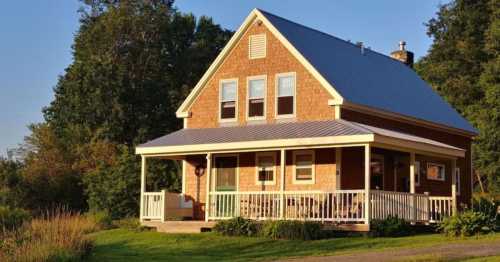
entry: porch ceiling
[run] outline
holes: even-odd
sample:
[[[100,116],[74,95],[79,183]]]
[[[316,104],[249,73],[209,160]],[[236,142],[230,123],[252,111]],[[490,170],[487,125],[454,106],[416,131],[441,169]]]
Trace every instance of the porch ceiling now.
[[[271,124],[195,129],[182,129],[140,145],[136,149],[136,154],[190,154],[208,152],[217,152],[245,150],[266,150],[282,148],[297,148],[304,147],[346,145],[376,143],[387,145],[402,146],[410,149],[414,148],[419,150],[458,157],[463,157],[464,150],[442,143],[433,140],[389,130],[343,120],[331,120],[327,121],[294,122]]]

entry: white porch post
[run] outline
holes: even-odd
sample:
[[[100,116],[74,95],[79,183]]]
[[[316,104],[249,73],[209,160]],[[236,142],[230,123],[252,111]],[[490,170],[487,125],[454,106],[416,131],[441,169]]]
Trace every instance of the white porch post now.
[[[280,219],[284,219],[285,205],[285,197],[284,193],[285,183],[285,178],[286,156],[286,152],[283,148],[280,151],[280,191],[281,195],[280,208]]]
[[[365,223],[369,228],[370,220],[370,211],[371,207],[370,202],[370,179],[371,173],[370,175],[371,170],[370,166],[371,154],[371,149],[370,144],[366,144],[364,148],[365,154],[365,161],[364,165],[365,169],[365,199],[365,215]]]
[[[415,154],[414,152],[410,152],[410,192],[411,194],[415,194]],[[416,221],[416,216],[417,212],[416,207],[416,199],[414,195],[412,195],[411,198],[412,202],[411,203],[411,211],[412,209],[411,215],[412,217],[412,221]]]
[[[211,173],[211,169],[212,169],[211,165],[212,157],[211,153],[207,153],[206,160],[207,158],[207,165],[206,170],[207,174],[206,179],[206,190],[205,209],[205,221],[208,222],[210,205],[210,189]]]
[[[143,221],[144,211],[144,193],[146,189],[146,180],[145,182],[146,176],[146,157],[143,155],[141,155],[141,180],[140,199],[140,221]]]
[[[452,184],[451,188],[452,200],[452,215],[455,215],[457,212],[457,202],[456,185],[457,181],[456,180],[456,176],[455,172],[456,166],[456,159],[452,159],[451,162],[451,170]]]

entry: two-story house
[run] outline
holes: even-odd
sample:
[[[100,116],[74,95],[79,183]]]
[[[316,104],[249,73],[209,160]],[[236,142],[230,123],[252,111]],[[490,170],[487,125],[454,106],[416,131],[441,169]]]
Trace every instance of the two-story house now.
[[[471,197],[471,141],[477,131],[412,70],[413,54],[405,49],[404,42],[400,43],[400,48],[388,56],[260,10],[255,9],[249,15],[179,108],[176,116],[184,120],[184,128],[138,146],[135,153],[142,155],[141,221],[165,221],[171,215],[179,215],[201,221],[212,221],[239,216],[255,219],[290,219],[313,220],[367,231],[371,219],[399,216],[415,223],[435,222],[452,213],[462,205],[469,204]],[[178,196],[163,192],[147,192],[145,184],[147,158],[182,159],[182,194]]]

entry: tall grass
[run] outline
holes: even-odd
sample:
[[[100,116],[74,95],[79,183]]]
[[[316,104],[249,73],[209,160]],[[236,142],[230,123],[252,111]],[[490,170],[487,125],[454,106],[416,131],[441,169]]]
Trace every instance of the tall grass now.
[[[0,261],[76,261],[80,260],[89,252],[92,247],[92,242],[86,235],[87,233],[94,232],[102,228],[93,216],[85,216],[72,212],[60,209],[53,212],[49,212],[41,217],[33,220],[14,230],[1,233],[0,240]]]

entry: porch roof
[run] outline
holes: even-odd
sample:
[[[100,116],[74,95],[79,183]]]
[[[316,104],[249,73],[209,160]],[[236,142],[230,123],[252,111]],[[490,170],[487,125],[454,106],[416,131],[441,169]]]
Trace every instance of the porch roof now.
[[[371,126],[354,122],[339,119],[337,120],[280,123],[227,127],[182,129],[140,145],[136,149],[136,154],[181,154],[209,152],[248,150],[266,150],[287,147],[305,147],[354,144],[373,143],[391,145],[399,147],[416,148],[420,150],[447,155],[463,157],[465,150],[456,147],[432,140],[399,132]]]

